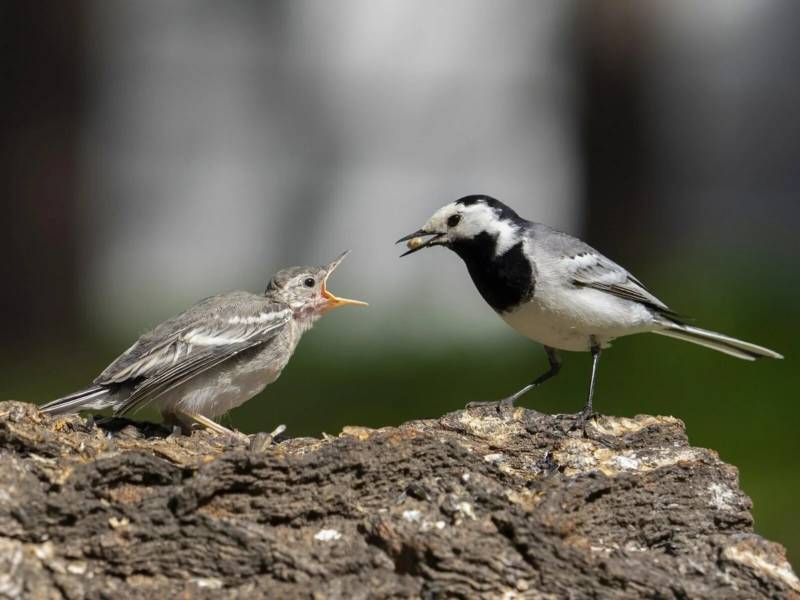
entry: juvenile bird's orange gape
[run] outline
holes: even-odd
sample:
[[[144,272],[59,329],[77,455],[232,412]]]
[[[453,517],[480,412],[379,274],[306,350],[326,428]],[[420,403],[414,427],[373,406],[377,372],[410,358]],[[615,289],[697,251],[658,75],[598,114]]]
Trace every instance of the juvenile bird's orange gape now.
[[[580,240],[542,224],[526,220],[500,201],[485,195],[473,195],[462,198],[439,209],[422,228],[397,241],[408,242],[408,250],[402,256],[435,246],[446,246],[462,258],[480,294],[505,322],[525,336],[544,345],[551,368],[516,393],[500,401],[499,406],[510,406],[521,396],[558,373],[561,363],[557,350],[592,352],[593,361],[587,401],[573,427],[582,427],[593,412],[592,404],[600,354],[617,337],[646,332],[661,334],[697,344],[746,360],[783,357],[772,350],[718,333],[687,325],[680,317],[646,289],[643,284],[626,270]]]
[[[53,401],[40,408],[45,412],[54,414],[112,408],[116,414],[124,414],[152,404],[157,406],[166,420],[177,423],[186,428],[194,424],[222,433],[233,433],[212,420],[247,401],[277,379],[291,357],[302,335],[324,314],[335,308],[347,305],[367,306],[365,302],[337,297],[328,290],[326,281],[346,256],[347,251],[327,265],[318,267],[292,267],[276,272],[262,295],[241,291],[228,292],[201,300],[181,314],[162,323],[142,336],[95,379],[92,387]]]

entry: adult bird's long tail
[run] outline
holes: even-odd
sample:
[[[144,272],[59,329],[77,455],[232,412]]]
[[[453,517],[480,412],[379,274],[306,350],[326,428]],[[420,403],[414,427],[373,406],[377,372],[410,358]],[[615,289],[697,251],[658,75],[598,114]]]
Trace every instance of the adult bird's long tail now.
[[[670,322],[664,324],[664,329],[655,330],[652,332],[690,342],[725,353],[738,358],[751,361],[760,358],[768,358],[783,359],[782,355],[767,348],[711,331],[683,324]]]
[[[83,410],[101,410],[112,405],[111,390],[101,386],[95,386],[85,389],[52,401],[40,407],[41,411],[52,414],[74,413]]]

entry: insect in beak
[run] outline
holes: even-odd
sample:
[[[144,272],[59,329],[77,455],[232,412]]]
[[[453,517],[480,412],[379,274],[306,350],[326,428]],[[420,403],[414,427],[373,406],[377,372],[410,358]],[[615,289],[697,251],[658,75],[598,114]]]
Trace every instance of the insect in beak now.
[[[408,251],[400,255],[402,257],[408,255],[424,248],[428,248],[437,245],[442,245],[445,243],[439,240],[445,236],[445,233],[435,233],[427,232],[421,229],[399,239],[396,243],[407,242]],[[433,236],[425,242],[422,238],[425,236]]]

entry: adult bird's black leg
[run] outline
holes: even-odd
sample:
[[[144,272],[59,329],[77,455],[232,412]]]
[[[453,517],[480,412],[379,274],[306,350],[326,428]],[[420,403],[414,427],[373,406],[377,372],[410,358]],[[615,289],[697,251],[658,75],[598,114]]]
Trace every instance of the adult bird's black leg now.
[[[592,403],[596,382],[601,349],[595,337],[591,336],[591,350],[593,361],[588,396],[586,404],[569,430],[572,431],[579,428],[585,430],[586,421],[594,415]]]
[[[499,410],[506,410],[513,407],[515,401],[522,396],[531,390],[537,387],[547,380],[557,375],[561,367],[561,360],[556,349],[547,346],[543,346],[547,355],[550,368],[548,371],[539,376],[529,384],[510,396],[495,402],[472,402],[467,404],[467,408],[492,404],[496,404]]]

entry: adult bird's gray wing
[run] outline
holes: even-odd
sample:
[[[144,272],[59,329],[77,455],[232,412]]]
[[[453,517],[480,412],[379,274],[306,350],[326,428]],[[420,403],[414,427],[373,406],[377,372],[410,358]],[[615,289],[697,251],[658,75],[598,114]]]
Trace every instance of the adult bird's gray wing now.
[[[210,298],[200,302],[181,315],[162,324],[143,336],[127,351],[109,366],[94,382],[98,385],[130,383],[135,386],[133,392],[116,410],[117,415],[138,409],[167,392],[248,349],[269,342],[286,326],[292,315],[292,310],[284,305],[253,301],[243,294],[232,294],[227,296]]]
[[[674,321],[679,319],[679,315],[646,289],[642,283],[625,269],[604,256],[590,249],[588,249],[565,258],[571,281],[574,285],[596,289],[624,299],[644,305],[656,313]]]

